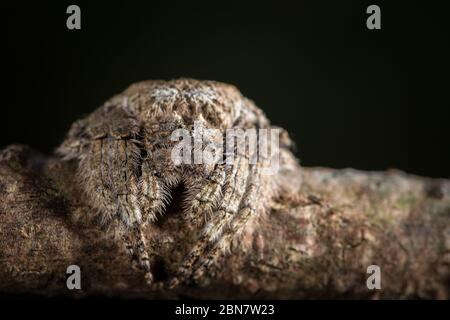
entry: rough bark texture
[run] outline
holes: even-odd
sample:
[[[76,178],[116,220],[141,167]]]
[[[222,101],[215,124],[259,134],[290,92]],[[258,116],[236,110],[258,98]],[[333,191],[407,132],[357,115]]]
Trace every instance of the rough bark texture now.
[[[230,253],[211,269],[208,278],[202,279],[194,286],[185,286],[173,291],[160,288],[152,291],[146,288],[141,273],[131,267],[129,258],[121,246],[120,238],[86,219],[89,208],[84,205],[82,193],[74,182],[74,166],[54,158],[47,158],[25,146],[12,145],[0,152],[0,292],[8,294],[27,293],[49,295],[89,296],[93,295],[150,298],[363,298],[448,298],[450,291],[450,181],[411,176],[398,171],[378,172],[363,172],[350,169],[303,168],[303,182],[300,194],[294,199],[281,198],[274,203],[270,213],[253,233],[249,245],[234,245]],[[173,273],[194,238],[195,231],[184,226],[176,204],[154,228],[158,230],[157,259],[154,263],[158,280],[163,280]],[[78,264],[82,270],[82,291],[69,291],[66,287],[66,267],[72,264]],[[381,290],[368,290],[366,283],[368,266],[374,264],[381,266]]]

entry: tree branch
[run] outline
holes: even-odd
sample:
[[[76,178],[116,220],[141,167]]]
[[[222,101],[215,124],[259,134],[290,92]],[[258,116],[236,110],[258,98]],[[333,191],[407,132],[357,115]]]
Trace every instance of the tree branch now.
[[[230,253],[210,269],[208,278],[202,278],[196,286],[184,286],[171,292],[163,288],[150,290],[145,286],[141,272],[132,268],[130,260],[121,245],[120,238],[87,218],[90,209],[84,203],[82,194],[74,180],[75,165],[40,155],[26,146],[12,145],[0,152],[0,291],[9,294],[25,293],[74,296],[101,295],[153,298],[379,298],[448,298],[450,290],[450,181],[411,176],[398,171],[378,172],[363,172],[350,169],[302,168],[303,182],[300,194],[295,199],[282,196],[274,202],[269,214],[254,228],[235,241]],[[153,263],[157,279],[162,280],[173,274],[195,237],[196,231],[186,227],[175,204],[156,226],[149,226],[148,234],[155,234],[156,259]],[[82,272],[82,291],[66,289],[66,268],[73,264],[80,265]],[[367,267],[373,263],[381,267],[381,290],[369,290],[366,285]]]

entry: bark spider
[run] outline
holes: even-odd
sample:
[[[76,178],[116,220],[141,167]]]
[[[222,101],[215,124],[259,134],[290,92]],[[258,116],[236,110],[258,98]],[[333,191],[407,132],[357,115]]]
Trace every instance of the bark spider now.
[[[290,151],[291,141],[285,131],[280,140],[280,169],[276,176],[267,176],[262,173],[264,167],[270,159],[266,158],[253,164],[245,154],[237,154],[231,163],[191,164],[174,164],[171,160],[171,151],[175,142],[170,139],[173,130],[181,128],[192,128],[195,121],[200,121],[207,128],[216,128],[223,132],[230,128],[272,128],[261,110],[245,97],[233,86],[217,82],[188,79],[180,79],[171,81],[148,81],[134,84],[121,94],[115,96],[88,116],[75,122],[57,152],[65,160],[75,160],[78,164],[77,176],[86,196],[88,203],[100,216],[105,223],[117,221],[124,231],[123,241],[129,252],[144,271],[147,282],[151,284],[153,280],[150,263],[152,253],[142,230],[146,223],[155,221],[157,213],[163,213],[171,190],[182,182],[187,191],[184,196],[185,210],[184,214],[187,223],[198,223],[207,212],[210,218],[205,224],[196,244],[185,258],[177,272],[168,283],[170,287],[201,276],[222,252],[228,248],[234,236],[241,233],[246,225],[266,212],[274,196],[291,191],[284,190],[282,180],[298,171],[297,161]]]

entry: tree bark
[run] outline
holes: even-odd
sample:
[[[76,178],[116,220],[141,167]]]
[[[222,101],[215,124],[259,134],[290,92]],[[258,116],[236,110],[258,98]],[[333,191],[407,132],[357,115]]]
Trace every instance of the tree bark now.
[[[52,157],[46,157],[25,146],[12,145],[0,152],[0,292],[7,294],[67,295],[71,297],[110,296],[149,298],[273,298],[277,299],[300,298],[407,298],[448,299],[450,291],[450,180],[412,176],[399,171],[375,172],[364,172],[351,169],[302,168],[303,180],[301,190],[297,197],[286,198],[282,195],[274,201],[267,216],[242,236],[234,241],[230,253],[219,260],[198,283],[170,290],[161,287],[151,290],[144,284],[142,272],[133,268],[117,234],[93,220],[74,177],[75,165]],[[157,280],[165,280],[176,270],[183,256],[195,239],[198,230],[186,227],[178,207],[174,204],[157,224],[148,228],[148,235],[152,234],[156,252],[153,264]],[[68,290],[66,286],[66,268],[73,264],[81,266],[82,290]],[[381,271],[381,289],[369,290],[366,284],[369,265],[378,265]]]

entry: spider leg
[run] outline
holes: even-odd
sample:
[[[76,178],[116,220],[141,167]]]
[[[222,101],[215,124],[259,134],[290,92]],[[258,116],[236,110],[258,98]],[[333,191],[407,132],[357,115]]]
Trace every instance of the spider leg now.
[[[181,266],[178,270],[175,277],[169,282],[169,287],[173,288],[185,281],[191,276],[193,270],[192,268],[199,259],[216,240],[222,233],[224,229],[232,220],[239,207],[242,198],[245,191],[246,182],[248,177],[248,159],[242,156],[238,156],[231,168],[231,172],[227,174],[223,200],[216,211],[212,215],[210,220],[203,229],[202,234],[183,262]]]
[[[217,206],[222,195],[222,190],[226,182],[226,167],[222,164],[218,164],[210,174],[206,178],[206,182],[203,177],[191,183],[188,187],[189,190],[195,190],[189,192],[189,196],[186,198],[186,202],[189,206],[186,211],[184,216],[183,216],[190,226],[196,227],[200,227],[204,222],[208,220],[208,216]]]
[[[60,148],[60,153],[64,154],[79,150],[81,154],[76,155],[80,159],[78,173],[81,184],[86,191],[86,197],[91,206],[99,212],[103,223],[107,224],[112,221],[119,222],[115,227],[125,234],[124,243],[133,261],[138,263],[145,273],[148,283],[152,280],[146,242],[142,233],[143,215],[139,201],[139,188],[138,179],[141,162],[141,149],[142,143],[138,141],[140,128],[135,117],[117,105],[112,105],[100,109],[85,120],[85,125],[76,127],[70,138],[75,141],[79,139],[85,142],[80,149],[72,148],[73,143],[69,144],[71,148]]]
[[[145,218],[144,216],[145,221],[156,221],[156,214],[164,208],[164,204],[167,200],[167,192],[164,187],[164,185],[157,176],[158,174],[153,168],[149,159],[145,159],[142,165],[142,172],[139,184],[140,195],[139,199]]]
[[[134,143],[127,140],[117,140],[109,143],[110,149],[115,143],[115,150],[109,150],[116,156],[112,156],[110,160],[110,168],[111,185],[117,199],[117,211],[123,223],[129,228],[141,223],[142,219],[142,215],[138,200],[138,190],[136,171],[138,164],[137,156],[138,156],[139,149]]]
[[[255,216],[263,208],[263,204],[258,198],[263,198],[266,196],[259,194],[265,189],[261,187],[262,180],[261,177],[261,168],[259,164],[252,164],[250,171],[250,178],[248,182],[247,189],[240,205],[240,209],[234,217],[228,228],[224,231],[220,237],[206,255],[205,257],[198,261],[198,262],[194,268],[193,279],[195,280],[201,278],[207,270],[209,266],[213,264],[221,254],[223,252],[229,249],[229,247],[234,237],[242,231],[251,217]]]
[[[143,231],[142,227],[139,225],[137,225],[131,229],[127,230],[125,234],[122,235],[122,239],[128,252],[132,259],[133,265],[137,264],[145,273],[145,277],[147,285],[151,285],[153,281],[153,276],[150,263],[149,256],[149,250]]]
[[[132,259],[133,267],[137,267],[138,258],[134,250],[134,247],[131,239],[128,233],[123,233],[121,237],[122,240],[125,245],[126,250],[127,250],[130,257],[132,257]]]
[[[127,237],[124,242],[133,261],[138,264],[145,273],[146,280],[150,285],[152,278],[146,241],[142,231],[142,212],[139,202],[139,191],[136,174],[138,163],[139,148],[135,142],[129,139],[114,139],[110,137],[106,137],[92,141],[90,152],[81,159],[80,168],[86,189],[95,191],[86,194],[92,206],[99,210],[104,221],[118,220]]]
[[[235,237],[243,231],[249,220],[261,213],[265,208],[268,199],[272,199],[279,191],[277,185],[276,177],[263,177],[267,174],[274,174],[273,161],[277,154],[277,149],[272,149],[269,154],[261,153],[257,164],[249,164],[249,177],[245,193],[239,206],[239,210],[227,228],[223,232],[214,245],[196,264],[193,268],[194,270],[192,278],[195,280],[201,278],[207,270],[218,258],[222,253],[229,249],[230,245]],[[289,160],[289,155],[284,148],[280,154],[285,158],[281,161],[282,171],[292,172],[292,168],[294,168],[295,163]]]

